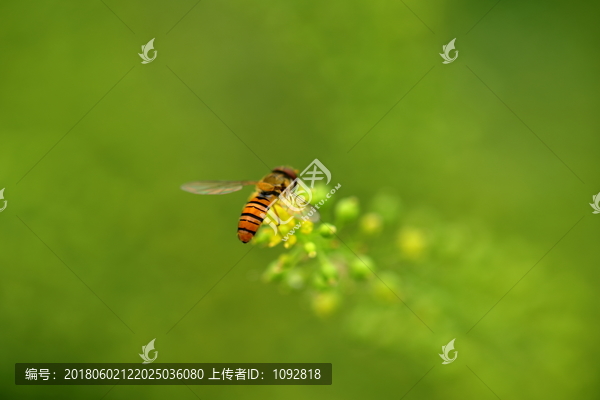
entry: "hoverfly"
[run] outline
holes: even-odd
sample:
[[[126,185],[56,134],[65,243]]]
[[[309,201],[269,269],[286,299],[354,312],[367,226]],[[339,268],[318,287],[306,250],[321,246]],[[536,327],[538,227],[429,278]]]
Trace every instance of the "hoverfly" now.
[[[302,185],[298,185],[297,170],[282,166],[274,169],[259,181],[198,181],[186,183],[181,186],[182,190],[195,194],[210,195],[221,195],[238,191],[248,185],[256,185],[256,190],[251,196],[242,211],[238,225],[238,239],[244,243],[250,242],[269,213],[269,225],[274,218],[278,226],[281,221],[274,206],[276,201],[284,198],[288,201],[279,202],[278,205],[285,209],[289,214],[297,214],[304,215],[308,213],[306,198],[298,195],[298,191]],[[319,220],[319,213],[311,206],[310,218],[304,217],[314,222]],[[290,206],[290,199],[293,204],[296,206]],[[306,186],[305,191],[311,191]]]

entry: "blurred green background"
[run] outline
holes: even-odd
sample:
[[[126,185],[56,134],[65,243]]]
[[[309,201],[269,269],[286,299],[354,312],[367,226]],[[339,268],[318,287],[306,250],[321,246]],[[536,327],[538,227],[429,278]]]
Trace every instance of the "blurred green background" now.
[[[0,398],[127,399],[230,399],[321,399],[398,398],[416,399],[595,398],[600,393],[597,296],[600,220],[588,204],[600,188],[598,119],[598,5],[590,3],[494,1],[285,1],[104,1],[83,2],[3,2],[0,6],[0,184],[9,207],[0,214],[0,344]],[[282,249],[255,248],[174,328],[168,332],[250,249],[236,239],[236,223],[249,191],[224,196],[198,197],[179,190],[180,183],[201,179],[259,179],[271,167],[285,163],[302,169],[318,157],[342,186],[336,197],[356,196],[366,208],[380,190],[402,198],[402,218],[379,237],[369,253],[383,279],[393,275],[398,294],[432,330],[427,329],[400,301],[376,302],[361,293],[345,296],[336,312],[325,318],[316,315],[303,293],[286,292],[257,278]],[[194,386],[156,386],[110,386],[32,387],[14,386],[14,362],[140,362],[138,352],[155,337],[160,362],[333,362],[332,387],[234,387]],[[403,259],[397,237],[408,225],[429,239],[419,260]],[[438,353],[454,337],[459,355],[454,364],[442,365]],[[442,65],[442,47],[455,37],[459,56],[453,64]],[[152,37],[158,57],[144,66],[137,54]],[[457,242],[453,252],[437,251]]]

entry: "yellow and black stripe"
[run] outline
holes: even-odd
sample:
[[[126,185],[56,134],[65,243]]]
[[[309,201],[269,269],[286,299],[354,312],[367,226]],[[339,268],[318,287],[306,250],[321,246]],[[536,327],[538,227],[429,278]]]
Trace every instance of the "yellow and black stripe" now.
[[[273,196],[263,192],[251,198],[244,208],[240,217],[238,227],[238,238],[244,243],[248,243],[254,236],[265,218],[272,200],[269,198]]]

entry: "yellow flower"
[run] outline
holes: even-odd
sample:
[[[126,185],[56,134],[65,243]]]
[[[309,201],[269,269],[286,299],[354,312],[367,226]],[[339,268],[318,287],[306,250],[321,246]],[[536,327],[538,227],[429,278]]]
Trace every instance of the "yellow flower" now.
[[[284,247],[287,249],[291,248],[297,241],[297,239],[295,235],[293,236],[288,237],[287,241],[284,242]]]
[[[403,254],[408,258],[414,260],[420,259],[426,249],[427,241],[424,233],[421,229],[407,227],[401,230],[398,239],[398,244]]]
[[[284,236],[290,232],[291,228],[288,224],[282,224],[277,226],[278,231],[280,234],[280,235]]]
[[[272,235],[269,241],[268,247],[273,247],[280,243],[282,241],[282,237],[279,235]]]
[[[306,220],[308,221],[303,222],[301,226],[300,231],[303,234],[309,234],[312,232],[314,225],[314,223],[310,221]]]
[[[383,227],[383,219],[379,214],[375,213],[369,213],[365,215],[360,219],[360,226],[362,231],[367,234],[374,235],[380,233]]]
[[[340,302],[339,296],[335,293],[329,292],[323,292],[325,293],[320,293],[313,297],[312,304],[313,311],[320,317],[327,317],[334,313],[338,309]]]
[[[273,207],[275,212],[279,217],[282,221],[287,221],[291,217],[293,216],[289,214],[287,209],[283,207],[276,202]]]

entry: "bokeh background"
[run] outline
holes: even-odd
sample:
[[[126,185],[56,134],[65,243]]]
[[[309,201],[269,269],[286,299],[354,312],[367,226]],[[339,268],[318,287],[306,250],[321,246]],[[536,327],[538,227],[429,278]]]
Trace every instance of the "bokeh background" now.
[[[0,343],[0,397],[4,399],[111,399],[348,398],[549,399],[597,397],[600,351],[597,345],[600,218],[588,204],[600,189],[598,119],[598,5],[587,2],[443,1],[211,1],[2,2],[0,6],[0,186],[9,205],[0,215]],[[402,201],[397,226],[388,226],[368,250],[377,272],[432,330],[396,299],[374,300],[364,287],[343,296],[337,309],[325,316],[315,312],[306,291],[286,291],[259,278],[283,248],[250,248],[236,239],[236,220],[249,191],[218,197],[193,196],[178,189],[182,182],[201,179],[258,179],[275,165],[288,164],[302,169],[317,157],[342,186],[336,197],[356,196],[366,211],[379,192],[391,193]],[[154,337],[161,362],[333,362],[332,387],[226,387],[130,386],[27,387],[14,385],[14,362],[139,362],[138,352]],[[422,239],[417,257],[405,257],[401,241],[408,229]],[[459,356],[453,364],[442,365],[438,353],[454,337]],[[453,64],[442,65],[441,47],[455,37],[459,56]],[[137,52],[155,37],[156,61],[143,66]],[[352,238],[352,225],[340,232],[341,238]]]

